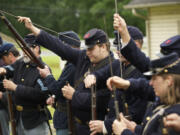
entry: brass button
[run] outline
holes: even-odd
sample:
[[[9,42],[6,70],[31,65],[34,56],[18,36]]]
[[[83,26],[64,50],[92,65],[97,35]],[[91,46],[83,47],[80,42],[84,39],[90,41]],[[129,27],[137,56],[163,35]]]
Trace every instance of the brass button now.
[[[168,134],[168,132],[167,128],[163,128],[162,131],[162,133],[165,134],[163,135]]]
[[[149,121],[150,119],[149,115],[147,118],[146,116],[146,120]]]
[[[17,111],[23,111],[23,106],[17,105],[16,108]]]
[[[107,112],[111,111],[109,110],[111,109],[107,108]]]
[[[29,65],[26,65],[26,68],[29,68]]]
[[[164,72],[167,73],[169,71],[166,69],[164,69]]]
[[[23,82],[24,80],[22,77],[21,81]]]
[[[112,95],[112,98],[114,98],[114,95]]]

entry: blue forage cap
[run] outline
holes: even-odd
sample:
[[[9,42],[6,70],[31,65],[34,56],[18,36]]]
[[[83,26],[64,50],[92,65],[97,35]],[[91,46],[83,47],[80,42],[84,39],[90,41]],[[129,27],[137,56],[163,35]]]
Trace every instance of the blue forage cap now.
[[[143,34],[137,27],[131,26],[126,27],[128,28],[128,31],[132,39],[135,40],[143,39]],[[113,42],[116,46],[118,43],[118,32],[116,31],[114,31],[115,39]],[[121,38],[120,34],[119,37],[120,38]]]
[[[143,34],[139,29],[139,28],[132,26],[128,26],[128,31],[132,39],[135,40],[143,39]]]
[[[80,47],[81,43],[80,39],[78,35],[78,34],[73,31],[67,31],[63,32],[60,32],[59,35],[59,39],[71,46],[73,46]]]
[[[180,57],[180,35],[175,35],[177,36],[174,36],[166,40],[162,43],[160,45],[161,49],[159,54],[157,54],[158,56],[163,57],[165,55],[167,55],[173,52],[176,52]]]
[[[0,45],[4,44],[3,43],[3,41],[0,35]]]
[[[144,73],[145,76],[152,76],[152,75],[169,73],[174,74],[180,74],[180,59],[177,53],[175,52],[171,53],[170,54],[163,57],[162,58],[151,61],[151,67],[149,71]]]
[[[1,57],[6,54],[8,54],[9,50],[13,47],[15,46],[11,43],[5,43],[1,45],[0,48],[0,55]]]
[[[31,47],[39,46],[36,41],[36,39],[35,35],[31,34],[29,34],[25,36],[24,39],[28,46]]]
[[[108,42],[109,41],[107,35],[103,30],[95,28],[94,28],[90,30],[84,35],[85,44],[87,48],[91,48],[96,45],[98,44],[102,44]]]

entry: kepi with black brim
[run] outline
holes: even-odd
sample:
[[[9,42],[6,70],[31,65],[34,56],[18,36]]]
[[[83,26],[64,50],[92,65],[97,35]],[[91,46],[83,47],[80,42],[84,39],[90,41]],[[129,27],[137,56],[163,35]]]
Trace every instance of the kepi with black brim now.
[[[144,73],[144,74],[149,80],[153,75],[168,74],[180,74],[180,59],[177,53],[173,52],[174,53],[170,53],[170,54],[163,57],[162,58],[151,61],[151,66],[150,70]]]

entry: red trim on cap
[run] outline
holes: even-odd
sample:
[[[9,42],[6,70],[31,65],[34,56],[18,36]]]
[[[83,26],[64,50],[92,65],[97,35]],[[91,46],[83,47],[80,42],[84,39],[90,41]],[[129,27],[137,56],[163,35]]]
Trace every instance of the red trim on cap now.
[[[90,33],[87,33],[84,37],[84,39],[89,38],[90,37]]]
[[[170,40],[168,40],[164,43],[168,44],[172,41]]]

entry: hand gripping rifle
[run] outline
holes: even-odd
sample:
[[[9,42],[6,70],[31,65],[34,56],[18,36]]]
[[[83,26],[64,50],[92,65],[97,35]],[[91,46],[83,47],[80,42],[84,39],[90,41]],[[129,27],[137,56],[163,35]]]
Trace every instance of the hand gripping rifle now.
[[[13,104],[12,97],[12,93],[9,93],[11,92],[7,90],[7,94],[8,108],[10,120],[11,127],[12,131],[12,135],[16,135],[17,134],[16,131],[16,123],[13,110]]]
[[[67,112],[68,120],[68,135],[74,135],[73,129],[74,131],[73,118],[72,110],[71,101],[67,99],[66,99]],[[67,85],[70,83],[67,81],[66,84]]]
[[[91,88],[91,110],[92,116],[92,120],[96,120],[96,90],[95,85],[92,85]]]
[[[23,51],[32,61],[38,65],[38,67],[43,68],[44,68],[44,64],[38,59],[27,45],[24,40],[12,25],[9,20],[5,17],[3,13],[0,11],[0,17],[7,26],[12,33],[19,42],[18,43],[19,47],[23,50]],[[20,41],[21,44],[19,44]]]
[[[12,33],[19,42],[18,43],[19,47],[23,50],[23,51],[32,61],[38,65],[39,66],[37,67],[44,68],[44,64],[38,59],[27,45],[24,40],[19,34],[9,21],[4,15],[1,11],[0,13],[0,17],[7,26]],[[10,118],[11,123],[12,133],[14,135],[16,135],[16,127],[14,119],[14,115],[12,109],[13,108],[12,101],[12,97],[10,93],[8,91],[8,106]],[[20,41],[21,44],[19,44]]]

